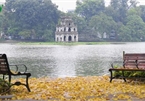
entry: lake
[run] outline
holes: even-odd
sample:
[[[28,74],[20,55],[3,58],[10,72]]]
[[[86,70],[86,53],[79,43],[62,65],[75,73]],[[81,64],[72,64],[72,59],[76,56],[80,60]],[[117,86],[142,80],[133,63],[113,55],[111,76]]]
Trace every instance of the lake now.
[[[127,53],[135,52],[138,53],[145,53],[145,43],[143,42],[134,43],[136,42],[132,43],[125,43],[119,44],[115,43],[103,45],[74,45],[70,46],[56,45],[22,45],[18,44],[2,43],[0,45],[0,53],[4,53],[7,54],[8,60],[10,64],[25,64],[28,68],[28,72],[31,72],[33,78],[34,77],[65,77],[86,76],[95,76],[107,74],[109,73],[108,70],[111,66],[109,65],[112,63],[117,63],[118,60],[121,64],[122,63],[122,59],[123,51]]]

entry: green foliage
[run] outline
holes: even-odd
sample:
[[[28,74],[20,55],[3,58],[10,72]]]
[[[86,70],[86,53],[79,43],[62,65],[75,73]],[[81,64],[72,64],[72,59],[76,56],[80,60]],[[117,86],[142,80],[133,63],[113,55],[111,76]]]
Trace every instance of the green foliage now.
[[[113,40],[108,36],[111,36],[112,30],[115,32],[115,41],[125,41],[129,42],[138,41],[145,41],[145,6],[137,6],[137,0],[111,0],[110,4],[109,6],[105,6],[105,0],[77,0],[76,4],[76,11],[72,12],[65,13],[58,10],[56,5],[51,2],[51,0],[6,0],[5,7],[3,7],[3,12],[0,13],[0,31],[4,32],[5,34],[10,36],[14,39],[26,39],[33,40],[54,41],[54,36],[56,25],[57,24],[60,17],[60,16],[64,16],[67,15],[72,16],[73,19],[78,28],[78,32],[80,36],[84,35],[85,37],[84,41],[89,38],[92,37],[96,39],[98,40],[96,41],[108,41],[108,37],[111,42]],[[103,37],[105,32],[107,37],[107,38],[100,38],[100,33]],[[2,10],[2,6],[0,6],[0,11]]]
[[[0,8],[0,13],[2,11],[3,5],[1,5]]]
[[[77,4],[76,11],[79,15],[83,16],[85,19],[89,19],[93,16],[97,14],[98,14],[103,11],[105,7],[105,3],[104,0],[86,0],[80,1],[78,0],[76,4]]]
[[[45,30],[44,33],[43,37],[45,38],[45,41],[53,42],[54,40],[55,39],[50,39],[50,37],[53,37],[52,31],[50,30]]]
[[[141,5],[139,8],[141,9],[141,17],[145,23],[145,5]]]
[[[119,40],[124,41],[128,40],[128,42],[133,41],[132,37],[131,36],[131,32],[130,28],[126,27],[128,26],[120,25],[120,27],[117,32],[118,34],[119,32],[118,39]]]
[[[145,77],[145,72],[143,71],[124,71],[124,76],[127,77]],[[113,74],[113,76],[122,76],[122,71],[114,71]]]
[[[130,71],[125,71],[124,74],[125,77],[145,77],[145,72],[141,71],[134,72]],[[122,71],[117,71],[112,74],[115,76],[122,76]]]
[[[113,15],[112,16],[116,22],[123,22],[121,23],[125,24],[125,22],[127,15],[128,10],[133,7],[136,7],[137,3],[137,1],[135,0],[111,0],[111,6],[113,9]]]
[[[114,28],[115,30],[116,24],[112,17],[105,15],[107,14],[102,13],[98,15],[92,17],[89,23],[89,24],[93,29],[94,27],[95,32],[98,32],[102,34],[106,32],[107,33],[111,33],[111,32]]]
[[[21,39],[31,39],[31,31],[29,30],[24,30],[22,31],[21,31],[17,34],[19,35],[23,38]]]
[[[46,30],[46,29],[51,30],[52,33],[50,34],[54,33],[55,29],[55,25],[57,24],[59,16],[59,13],[57,9],[57,6],[53,4],[52,3],[50,0],[42,0],[44,1],[38,0],[14,0],[16,1],[10,0],[6,0],[6,3],[5,8],[7,11],[5,14],[8,20],[8,24],[9,23],[7,27],[8,29],[6,33],[8,33],[8,35],[10,35],[15,38],[17,37],[25,39],[35,39],[40,40],[38,39],[45,40],[45,37],[42,36],[47,33],[42,32]],[[51,37],[46,38],[53,39],[52,35]],[[39,33],[40,32],[42,33]]]
[[[132,41],[134,40],[139,41],[141,41],[142,38],[145,38],[145,32],[144,34],[145,30],[145,24],[140,16],[136,15],[131,15],[127,17],[127,21],[126,28],[127,26],[130,30],[131,31],[130,36],[131,36],[133,40]]]
[[[0,78],[0,94],[4,93],[8,91],[11,85],[10,83]]]

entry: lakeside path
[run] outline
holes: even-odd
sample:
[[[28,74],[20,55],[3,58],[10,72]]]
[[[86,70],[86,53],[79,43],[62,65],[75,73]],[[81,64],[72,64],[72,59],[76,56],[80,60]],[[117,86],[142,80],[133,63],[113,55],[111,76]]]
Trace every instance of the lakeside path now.
[[[23,86],[14,86],[11,88],[11,92],[10,94],[15,96],[11,99],[14,101],[37,101],[35,100],[44,101],[144,101],[145,99],[145,82],[133,81],[124,82],[123,80],[113,80],[113,82],[111,84],[109,81],[109,76],[91,76],[87,77],[75,77],[57,78],[53,78],[55,79],[49,78],[30,78],[29,82],[30,86],[31,92],[28,92],[26,88]],[[19,79],[22,81],[24,81],[24,79]]]

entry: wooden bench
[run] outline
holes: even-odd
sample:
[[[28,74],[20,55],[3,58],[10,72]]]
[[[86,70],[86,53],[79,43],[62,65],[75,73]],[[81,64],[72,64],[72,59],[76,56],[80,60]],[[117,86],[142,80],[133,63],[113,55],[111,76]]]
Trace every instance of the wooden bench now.
[[[5,77],[7,74],[8,78],[8,82],[12,85],[10,87],[14,85],[18,85],[16,86],[22,85],[26,86],[27,90],[30,92],[29,84],[28,83],[28,79],[31,75],[31,73],[27,73],[27,69],[26,65],[22,64],[18,65],[13,65],[9,65],[8,60],[6,54],[0,54],[0,75],[2,75],[2,77],[5,81]],[[26,83],[22,83],[18,81],[12,84],[11,81],[12,76],[26,76]],[[19,70],[19,66],[23,66],[25,70],[23,71],[25,72],[20,72]],[[11,69],[13,67],[14,66],[16,69],[16,71],[14,72],[11,71]],[[11,67],[10,69],[10,66],[13,66]]]
[[[136,72],[140,71],[145,72],[145,53],[125,53],[125,51],[123,51],[123,63],[122,67],[116,68],[114,68],[113,63],[111,66],[113,67],[109,69],[110,73],[110,81],[111,83],[113,79],[117,79],[119,78],[124,79],[125,83],[126,82],[126,78],[133,78],[131,79],[135,78],[136,80],[136,78],[140,79],[138,78],[143,79],[145,79],[145,77],[133,77],[125,76],[124,73],[128,71],[132,72]],[[122,73],[122,75],[113,75],[113,72],[118,72],[121,71]]]

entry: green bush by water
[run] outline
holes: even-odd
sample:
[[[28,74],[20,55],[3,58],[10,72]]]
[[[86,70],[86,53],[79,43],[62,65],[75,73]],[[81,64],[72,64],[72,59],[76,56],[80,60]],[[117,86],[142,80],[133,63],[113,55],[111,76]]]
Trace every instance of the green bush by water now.
[[[124,76],[127,77],[145,77],[145,72],[143,71],[124,71]],[[114,71],[113,74],[113,76],[122,76],[122,71]],[[114,67],[117,68],[119,67]]]
[[[0,78],[0,94],[2,94],[8,91],[11,85],[10,83]]]

